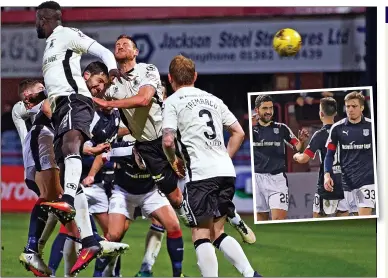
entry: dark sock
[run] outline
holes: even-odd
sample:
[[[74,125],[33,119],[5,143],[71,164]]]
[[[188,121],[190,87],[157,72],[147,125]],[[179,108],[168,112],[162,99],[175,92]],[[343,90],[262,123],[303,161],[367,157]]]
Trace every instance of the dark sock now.
[[[117,260],[116,265],[114,271],[114,277],[120,277],[121,267],[121,256],[119,256]]]
[[[93,235],[86,237],[81,240],[82,246],[82,248],[87,248],[89,247],[98,245],[98,243]]]
[[[103,240],[104,240],[98,233],[98,231],[95,223],[94,218],[91,214],[90,216],[90,220],[93,233],[95,239],[99,242]]]
[[[61,200],[62,201],[63,201],[69,204],[74,207],[74,199],[71,195],[65,194],[63,194]]]
[[[104,256],[103,257],[97,258],[96,259],[94,272],[93,277],[102,277],[103,273],[103,272],[106,267],[111,261],[115,257]]]
[[[181,230],[177,231],[171,232],[167,232],[167,247],[170,258],[172,264],[173,272],[173,277],[178,277],[181,275],[182,271],[182,263],[183,259],[184,247]]]
[[[38,242],[42,234],[46,224],[46,222],[48,218],[48,212],[46,212],[41,208],[40,204],[45,201],[45,200],[41,198],[37,200],[37,201],[31,212],[29,228],[27,245],[26,246],[26,250],[31,250],[35,252],[38,252]]]
[[[49,261],[48,266],[51,270],[53,275],[55,275],[55,273],[58,268],[63,257],[63,250],[64,244],[66,240],[67,235],[62,233],[59,233],[55,239],[52,245]]]

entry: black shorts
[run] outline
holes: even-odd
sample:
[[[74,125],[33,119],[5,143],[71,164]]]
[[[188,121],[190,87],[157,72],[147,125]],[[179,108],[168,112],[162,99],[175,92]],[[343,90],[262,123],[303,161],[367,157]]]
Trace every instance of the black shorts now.
[[[147,168],[159,189],[163,194],[167,195],[172,192],[177,188],[178,180],[179,179],[177,175],[170,165],[165,154],[163,150],[162,143],[162,137],[155,140],[143,142],[136,142],[135,147],[143,159],[145,163]]]
[[[187,182],[184,192],[184,199],[188,208],[186,212],[189,219],[193,219],[192,221],[195,225],[199,225],[201,222],[210,218],[215,218],[227,215],[233,218],[235,210],[235,207],[232,201],[235,193],[235,177],[216,177],[198,181]]]
[[[92,99],[80,94],[72,94],[68,96],[58,97],[56,100],[56,106],[55,111],[52,116],[52,121],[55,130],[54,143],[54,147],[57,163],[63,162],[62,145],[62,136],[67,132],[71,130],[79,130],[87,140],[91,138],[90,130],[90,126],[93,120],[95,111],[93,101]]]

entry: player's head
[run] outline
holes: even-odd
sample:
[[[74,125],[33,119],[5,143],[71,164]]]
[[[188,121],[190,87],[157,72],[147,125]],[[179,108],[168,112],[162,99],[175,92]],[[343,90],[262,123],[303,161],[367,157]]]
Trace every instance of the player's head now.
[[[271,96],[269,95],[259,95],[255,100],[255,111],[259,120],[265,123],[268,123],[272,121],[273,114],[274,114],[273,104],[273,100]]]
[[[337,103],[335,99],[331,97],[325,97],[320,100],[320,108],[319,115],[321,120],[325,119],[326,118],[332,119],[336,116],[337,112]]]
[[[83,73],[83,76],[87,86],[93,97],[101,97],[103,93],[104,93],[109,80],[108,68],[105,64],[99,61],[97,61],[89,64],[85,69]]]
[[[172,87],[173,91],[175,91],[179,88],[185,86],[193,86],[197,78],[197,73],[195,67],[195,63],[191,59],[187,58],[182,55],[177,55],[171,61],[169,66],[169,70],[168,79]]]
[[[131,61],[135,60],[139,53],[139,51],[136,43],[133,38],[127,35],[121,34],[117,39],[115,45],[115,49],[114,54],[117,62],[120,62]]]
[[[45,90],[44,86],[40,81],[31,79],[26,79],[22,81],[21,81],[18,86],[18,91],[19,97],[23,102],[25,105],[30,104],[35,104],[35,105],[39,103],[39,101],[34,101],[35,97],[37,99],[41,92]]]
[[[57,2],[53,1],[46,1],[41,4],[37,7],[36,14],[36,26],[37,34],[38,38],[42,39],[44,38],[48,38],[56,27],[61,24],[62,16],[61,10],[61,6]]]
[[[347,117],[351,120],[356,120],[360,118],[364,109],[365,98],[362,93],[363,92],[353,91],[345,96],[345,105]]]

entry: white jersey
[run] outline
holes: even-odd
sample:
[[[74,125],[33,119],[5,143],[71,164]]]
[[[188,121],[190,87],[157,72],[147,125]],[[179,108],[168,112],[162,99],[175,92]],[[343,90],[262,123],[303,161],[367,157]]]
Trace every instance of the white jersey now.
[[[138,63],[128,74],[130,81],[122,79],[123,83],[117,82],[108,89],[105,94],[106,98],[115,99],[125,99],[137,95],[139,90],[142,86],[149,85],[153,86],[157,91],[150,107],[142,107],[130,109],[120,109],[125,116],[121,119],[130,130],[133,137],[140,142],[145,141],[152,141],[162,136],[161,127],[162,129],[162,112],[161,108],[163,96],[163,88],[161,84],[160,76],[158,70],[154,65],[142,63]]]
[[[82,54],[87,52],[89,48],[95,41],[77,29],[60,26],[57,26],[52,33],[46,40],[46,46],[43,57],[43,75],[46,89],[48,93],[48,97],[54,111],[55,107],[52,106],[56,97],[63,96],[67,96],[71,94],[78,93],[91,98],[91,95],[82,76],[80,62]]]
[[[21,142],[23,143],[26,137],[28,130],[26,123],[26,121],[30,121],[30,125],[33,125],[36,116],[39,112],[43,103],[43,101],[29,110],[27,110],[23,102],[19,101],[13,106],[12,113],[12,118],[19,135]],[[23,148],[24,148],[24,144],[23,144]]]
[[[178,90],[169,97],[167,99],[164,104],[163,117],[163,129],[170,128],[178,131],[178,140],[180,144],[180,149],[184,158],[187,170],[186,181],[194,181],[206,179],[214,177],[236,177],[234,166],[231,159],[228,154],[225,146],[223,132],[223,127],[228,127],[237,121],[236,117],[232,114],[226,105],[218,98],[213,95],[194,87],[185,87]]]

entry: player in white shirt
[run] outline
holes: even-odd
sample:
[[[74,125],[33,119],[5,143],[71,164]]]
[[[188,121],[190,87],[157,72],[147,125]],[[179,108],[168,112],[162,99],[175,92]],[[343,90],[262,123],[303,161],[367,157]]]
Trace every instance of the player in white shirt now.
[[[168,160],[172,164],[177,160],[175,144],[177,138],[184,160],[184,165],[177,164],[177,168],[183,172],[185,168],[187,173],[184,194],[184,198],[187,204],[187,215],[190,222],[194,224],[192,230],[192,239],[196,250],[197,260],[202,276],[207,277],[218,277],[218,262],[212,242],[237,269],[244,277],[253,277],[260,276],[251,266],[239,243],[232,237],[227,235],[224,231],[225,218],[236,210],[232,201],[235,191],[235,181],[236,173],[231,159],[236,153],[244,139],[244,131],[236,118],[222,101],[213,95],[194,87],[197,75],[193,61],[179,54],[170,62],[168,78],[175,93],[164,102],[163,119],[163,148]],[[232,134],[226,148],[224,144],[223,130],[224,126]]]
[[[24,265],[26,269],[31,271],[37,275],[51,275],[51,271],[44,262],[41,256],[45,243],[51,234],[56,225],[56,221],[55,217],[51,216],[41,208],[40,204],[44,201],[56,199],[62,192],[59,182],[59,177],[58,168],[55,162],[53,147],[53,138],[54,136],[50,120],[51,112],[48,102],[39,100],[45,88],[42,83],[36,80],[26,79],[19,84],[19,96],[21,100],[13,106],[12,117],[22,143],[24,168],[25,170],[25,181],[29,189],[35,192],[40,197],[31,211],[30,222],[27,245],[19,257],[20,262]]]
[[[110,101],[96,98],[93,100],[99,105],[103,107],[112,107],[121,108],[122,120],[131,132],[132,136],[136,139],[136,149],[142,157],[147,167],[158,186],[160,191],[165,194],[181,219],[186,225],[190,225],[185,217],[184,208],[184,204],[181,191],[177,186],[179,177],[171,167],[167,161],[162,149],[162,113],[163,89],[158,70],[154,65],[141,63],[136,64],[136,58],[139,53],[136,43],[132,38],[126,35],[122,35],[118,37],[115,46],[115,56],[121,70],[126,72],[130,80],[123,83],[117,83],[109,88],[105,95],[106,99],[114,99]]]
[[[80,65],[81,54],[88,53],[101,58],[108,68],[110,78],[117,78],[121,83],[121,77],[126,78],[118,69],[113,55],[110,51],[77,29],[62,26],[62,15],[60,5],[53,1],[47,1],[37,7],[36,20],[37,38],[46,39],[46,46],[43,56],[43,74],[46,87],[53,114],[52,119],[55,131],[54,139],[56,160],[60,167],[63,181],[64,193],[60,200],[53,202],[47,202],[42,204],[61,219],[61,222],[71,221],[76,215],[74,205],[79,203],[80,213],[84,215],[85,221],[76,224],[81,227],[82,249],[76,263],[71,271],[72,275],[76,274],[85,267],[102,252],[102,247],[93,236],[91,232],[90,222],[86,220],[89,216],[87,212],[87,202],[84,194],[79,184],[82,168],[80,151],[85,141],[90,138],[89,128],[94,116],[94,110],[92,97],[82,76]],[[78,191],[79,201],[73,202]]]

